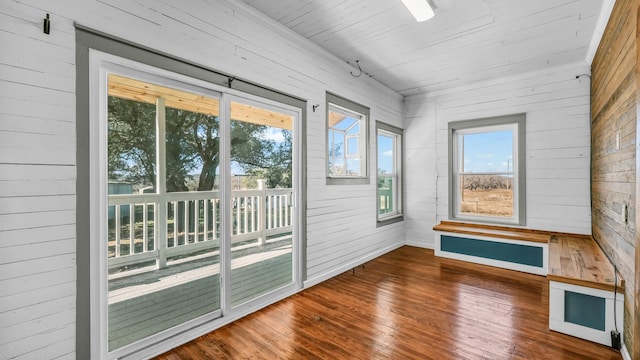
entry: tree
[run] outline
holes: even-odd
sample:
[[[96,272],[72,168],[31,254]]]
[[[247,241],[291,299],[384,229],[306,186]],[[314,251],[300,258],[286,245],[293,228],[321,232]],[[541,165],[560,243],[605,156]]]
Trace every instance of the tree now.
[[[378,176],[377,183],[378,189],[385,188],[390,188],[390,182],[393,181],[389,178],[384,176]],[[387,170],[380,168],[377,169],[377,174],[380,175],[386,175],[390,173]]]
[[[166,108],[166,188],[168,192],[188,191],[187,181],[189,176],[197,166],[198,159],[210,159],[218,156],[219,141],[217,136],[218,128],[218,122],[217,117],[209,115],[171,108]],[[199,191],[203,181],[201,180],[198,186]]]
[[[292,188],[292,135],[290,131],[282,129],[281,133],[283,136],[283,141],[275,144],[269,152],[265,153],[264,163],[260,166],[247,166],[246,170],[249,175],[255,178],[261,178],[266,180],[266,184],[268,188]]]
[[[112,97],[108,98],[108,175],[111,180],[126,181],[138,184],[149,185],[155,184],[155,121],[156,113],[154,105]]]

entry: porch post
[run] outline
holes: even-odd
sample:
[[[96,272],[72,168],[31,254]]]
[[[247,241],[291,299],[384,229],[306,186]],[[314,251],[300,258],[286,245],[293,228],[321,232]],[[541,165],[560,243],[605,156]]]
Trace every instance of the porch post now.
[[[258,240],[260,246],[266,244],[266,232],[265,234],[267,219],[267,211],[269,211],[267,207],[266,192],[266,180],[261,178],[258,182],[258,190],[261,190],[259,197],[258,206],[258,217],[257,224],[258,226],[257,231],[259,234]]]
[[[156,192],[159,194],[157,206],[157,216],[154,220],[157,225],[156,230],[156,240],[158,255],[156,263],[158,268],[165,268],[167,265],[166,253],[168,224],[167,226],[167,201],[165,196],[166,192],[166,144],[165,140],[166,136],[165,100],[162,98],[158,98],[156,104],[156,169]],[[175,211],[174,222],[174,232],[177,232],[177,211]]]

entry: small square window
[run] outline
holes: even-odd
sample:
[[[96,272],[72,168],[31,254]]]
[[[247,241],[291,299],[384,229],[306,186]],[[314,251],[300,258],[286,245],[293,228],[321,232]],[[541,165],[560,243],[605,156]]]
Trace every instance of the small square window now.
[[[368,151],[368,125],[369,109],[346,99],[327,93],[327,184],[368,184],[369,180],[367,155]]]

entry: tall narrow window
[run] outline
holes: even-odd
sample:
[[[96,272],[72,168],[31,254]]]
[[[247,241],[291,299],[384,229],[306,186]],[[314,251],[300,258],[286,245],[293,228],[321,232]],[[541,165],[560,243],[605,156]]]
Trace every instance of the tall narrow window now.
[[[450,196],[450,218],[455,219],[485,222],[524,225],[525,221],[524,162],[524,115],[509,116],[449,123],[449,155],[451,178],[449,190]]]
[[[376,122],[377,144],[377,216],[379,225],[383,225],[387,223],[402,220],[402,130],[380,122]]]
[[[369,110],[365,107],[331,94],[327,94],[327,130],[327,176],[329,184],[362,183],[368,183],[367,157],[368,147],[367,134]]]

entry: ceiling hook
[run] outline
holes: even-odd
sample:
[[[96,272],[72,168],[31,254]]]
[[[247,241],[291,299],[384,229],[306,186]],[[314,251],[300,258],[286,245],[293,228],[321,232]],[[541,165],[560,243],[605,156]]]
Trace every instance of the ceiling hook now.
[[[350,72],[351,75],[355,77],[360,77],[362,74],[363,73],[361,68],[359,64],[359,60],[356,60],[356,65],[359,71],[359,73],[357,74],[352,73],[354,72]]]

